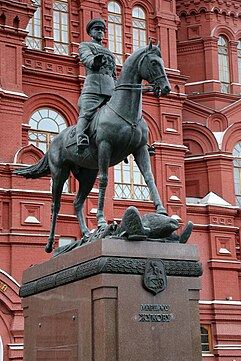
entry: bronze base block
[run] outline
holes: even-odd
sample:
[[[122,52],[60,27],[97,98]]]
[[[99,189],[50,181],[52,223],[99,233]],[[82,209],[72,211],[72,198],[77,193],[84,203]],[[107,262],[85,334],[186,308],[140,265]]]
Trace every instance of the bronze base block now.
[[[156,361],[201,361],[201,346],[198,302],[199,298],[201,267],[196,246],[190,245],[132,241],[106,238],[86,245],[41,264],[32,267],[24,272],[23,285],[20,290],[23,300],[25,323],[24,360],[29,361]]]

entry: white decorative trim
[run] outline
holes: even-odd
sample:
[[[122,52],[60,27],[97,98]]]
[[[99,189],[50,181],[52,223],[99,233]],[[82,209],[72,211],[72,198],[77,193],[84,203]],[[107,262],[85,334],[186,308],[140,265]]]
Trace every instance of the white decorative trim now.
[[[138,203],[139,202],[152,203],[152,201],[150,200],[143,200],[137,199],[123,198],[113,197],[113,200],[120,201],[136,202]]]
[[[213,132],[213,134],[215,137],[218,143],[219,148],[221,151],[222,145],[223,137],[225,133],[226,132]]]
[[[19,92],[17,92],[6,90],[2,88],[0,88],[0,92],[3,92],[4,94],[15,95],[20,96],[25,98],[29,98],[28,97],[25,93]]]
[[[230,254],[231,256],[231,252],[227,249],[223,247],[222,246],[219,250],[219,253],[222,254]]]
[[[175,69],[171,68],[165,67],[165,70],[169,71],[168,70],[176,72],[180,74],[180,70]]]
[[[182,220],[181,217],[176,214],[172,214],[174,215],[171,215],[171,218],[178,220]]]
[[[0,268],[0,273],[4,274],[7,278],[8,278],[19,287],[20,287],[20,284],[9,274],[5,271],[1,269]]]
[[[175,175],[172,175],[167,179],[175,181],[173,180],[178,181],[181,179]]]
[[[24,221],[24,223],[35,224],[40,224],[40,221],[34,216],[30,216],[31,215],[27,216],[27,217]]]
[[[220,82],[219,80],[214,80],[214,79],[212,80],[207,80],[195,82],[186,83],[185,86],[197,85],[200,84],[213,82],[217,83],[221,83]]]
[[[221,228],[233,230],[239,230],[239,227],[224,225],[217,224],[213,224],[209,223],[205,224],[194,223],[194,226],[203,227],[208,227],[210,226],[214,228]],[[206,207],[211,206],[208,204],[200,204],[192,203],[194,204],[189,203],[186,203],[188,207],[189,206],[195,206]],[[235,209],[238,207],[230,206],[225,206],[221,205],[217,206],[218,205],[212,205],[212,207],[217,207],[231,209]]]
[[[214,357],[215,355],[214,354],[202,352],[202,357]]]
[[[22,343],[16,343],[12,344],[8,344],[9,348],[12,350],[23,350],[24,348],[24,344]]]
[[[230,344],[231,345],[227,344],[221,344],[223,345],[218,344],[214,346],[214,349],[217,350],[241,350],[241,344],[234,345]]]
[[[18,149],[14,156],[13,164],[17,164],[17,161],[18,155],[23,148],[24,147],[22,147]]]
[[[237,306],[241,306],[241,301],[232,301],[216,300],[199,300],[199,304],[202,305],[228,305],[228,306],[232,305]]]
[[[168,199],[175,201],[180,201],[180,198],[178,196],[174,195],[173,195]]]
[[[221,154],[214,154],[212,155],[199,156],[193,157],[187,157],[186,156],[185,161],[192,160],[204,159],[209,158],[213,158],[223,156],[221,157],[231,158],[233,159],[234,158],[233,155]]]
[[[229,107],[233,107],[235,104],[240,103],[240,98],[234,102],[230,104],[229,104],[221,109],[223,111],[229,108]]]
[[[30,237],[28,236],[33,237],[37,236],[40,237],[49,237],[49,234],[40,234],[36,233],[30,234],[25,233],[9,232],[2,232],[1,231],[0,236],[4,235],[4,236],[8,235],[6,236],[10,235],[13,236],[26,236]]]
[[[180,145],[168,143],[160,142],[155,142],[152,144],[157,145],[166,145],[170,147],[180,148],[185,149],[186,149],[188,148],[184,145]]]
[[[76,219],[78,217],[75,215],[69,214],[65,214],[59,213],[58,216],[67,217]]]
[[[0,191],[11,192],[15,192],[30,193],[51,194],[51,191],[47,191],[35,190],[27,189],[29,190],[19,189],[14,189],[14,188],[12,189],[0,188]]]
[[[186,93],[181,93],[172,91],[171,90],[169,94],[178,94],[180,96],[181,95],[182,96],[186,96]]]
[[[241,262],[239,261],[224,260],[218,259],[211,259],[207,261],[209,262],[208,263],[212,262],[225,263],[237,264],[241,264]]]
[[[91,193],[99,193],[99,189],[97,188],[92,188]]]
[[[166,128],[165,131],[172,133],[177,133],[178,131],[176,129],[170,128]]]

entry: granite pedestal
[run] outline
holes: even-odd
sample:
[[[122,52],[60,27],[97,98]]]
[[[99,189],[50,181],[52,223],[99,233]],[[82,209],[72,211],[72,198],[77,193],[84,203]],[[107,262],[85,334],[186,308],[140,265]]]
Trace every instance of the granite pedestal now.
[[[127,241],[119,239],[102,239],[30,268],[24,272],[23,285],[20,290],[24,310],[25,324],[24,361],[169,361],[201,361],[201,349],[198,299],[199,301],[200,277],[202,271],[196,246],[190,245],[151,242]]]

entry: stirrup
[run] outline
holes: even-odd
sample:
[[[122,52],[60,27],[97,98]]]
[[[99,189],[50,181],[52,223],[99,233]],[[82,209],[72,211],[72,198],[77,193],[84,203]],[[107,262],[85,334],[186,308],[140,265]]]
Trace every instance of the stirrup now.
[[[80,148],[80,150],[89,146],[89,139],[87,135],[85,134],[80,134],[77,138],[77,145],[79,150]]]

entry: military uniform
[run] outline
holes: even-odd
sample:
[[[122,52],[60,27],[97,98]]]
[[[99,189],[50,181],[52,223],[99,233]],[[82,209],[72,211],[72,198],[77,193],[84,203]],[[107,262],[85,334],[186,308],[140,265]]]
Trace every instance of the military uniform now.
[[[115,57],[108,48],[106,48],[99,44],[92,42],[84,42],[79,45],[79,54],[81,62],[84,64],[86,71],[86,78],[83,89],[82,94],[87,93],[92,93],[104,95],[111,96],[115,85],[114,81],[116,78],[116,72]],[[98,69],[93,68],[93,60],[96,55],[104,55],[106,59],[105,63]]]
[[[78,143],[78,137],[80,139],[97,109],[104,105],[110,98],[113,92],[115,86],[116,74],[116,64],[114,56],[109,49],[104,47],[101,43],[93,41],[89,42],[82,42],[79,46],[79,55],[81,61],[85,67],[86,73],[86,78],[81,95],[78,102],[80,110],[76,131],[77,131],[77,144],[80,145],[81,139]],[[97,59],[101,59],[100,64],[96,65],[95,62]],[[88,25],[87,26],[87,32],[89,32]],[[95,19],[91,21],[94,23]]]

